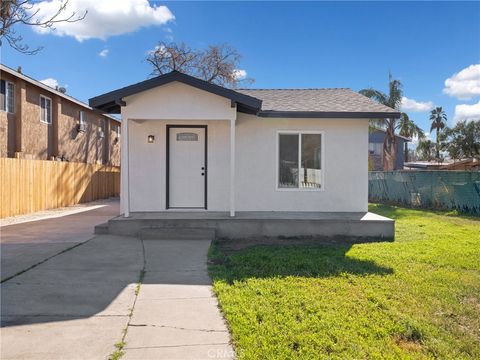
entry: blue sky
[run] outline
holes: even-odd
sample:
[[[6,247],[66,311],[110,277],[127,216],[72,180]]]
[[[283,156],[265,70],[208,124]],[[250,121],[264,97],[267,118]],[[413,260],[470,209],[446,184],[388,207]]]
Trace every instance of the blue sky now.
[[[142,14],[127,15],[126,21],[118,11],[123,5],[117,0],[116,7],[100,10],[91,8],[83,28],[57,28],[62,37],[51,33],[39,34],[28,28],[17,28],[27,44],[45,47],[40,53],[34,56],[21,55],[5,45],[1,48],[1,62],[14,68],[21,64],[24,73],[40,80],[51,78],[66,86],[69,94],[83,101],[107,91],[146,79],[152,70],[145,61],[146,53],[160,41],[184,42],[195,48],[202,48],[209,44],[228,43],[236,47],[243,57],[240,66],[257,81],[251,87],[270,88],[348,87],[357,90],[367,87],[386,90],[389,71],[404,84],[404,95],[411,100],[408,113],[425,130],[429,130],[428,111],[418,111],[434,105],[444,107],[452,125],[456,106],[460,105],[464,117],[480,116],[479,67],[467,67],[480,63],[480,2],[294,2],[149,2],[145,0],[130,0],[145,6],[166,6],[161,14],[154,15],[155,9],[147,9]],[[78,7],[102,3],[109,5],[114,0],[70,0]],[[453,96],[444,93],[445,81],[451,78]],[[465,69],[459,76],[453,75]],[[99,55],[103,49],[106,56]]]

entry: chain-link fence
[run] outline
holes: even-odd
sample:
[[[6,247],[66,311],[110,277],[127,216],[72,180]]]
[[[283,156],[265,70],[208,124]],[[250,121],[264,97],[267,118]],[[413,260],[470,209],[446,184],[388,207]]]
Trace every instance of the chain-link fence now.
[[[480,215],[480,172],[468,171],[393,171],[391,172],[369,172],[369,200],[373,202],[378,202],[395,203],[405,205],[412,207],[419,207],[443,210],[452,209],[471,214]]]

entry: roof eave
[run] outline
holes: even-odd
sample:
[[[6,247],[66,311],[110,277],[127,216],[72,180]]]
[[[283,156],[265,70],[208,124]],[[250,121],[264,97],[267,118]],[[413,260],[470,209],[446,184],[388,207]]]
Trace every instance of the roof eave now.
[[[259,112],[258,116],[262,117],[283,118],[365,118],[372,119],[376,118],[380,119],[389,118],[400,118],[400,112],[339,112],[317,111],[285,111],[265,110]]]

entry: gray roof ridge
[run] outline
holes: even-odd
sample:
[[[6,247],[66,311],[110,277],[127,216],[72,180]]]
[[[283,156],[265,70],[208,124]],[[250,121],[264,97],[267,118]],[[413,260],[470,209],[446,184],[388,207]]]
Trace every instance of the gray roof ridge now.
[[[243,90],[262,91],[283,90],[289,90],[294,91],[299,90],[297,91],[314,90],[350,90],[354,91],[350,88],[346,87],[327,87],[323,88],[242,88],[232,89],[235,90],[239,90],[239,91]]]

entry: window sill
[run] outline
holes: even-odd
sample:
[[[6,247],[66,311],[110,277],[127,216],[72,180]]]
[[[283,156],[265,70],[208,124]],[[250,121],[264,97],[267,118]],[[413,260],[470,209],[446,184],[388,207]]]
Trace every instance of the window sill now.
[[[49,125],[53,124],[51,122],[47,122],[42,120],[40,120],[40,123],[48,125]]]
[[[278,187],[274,190],[281,192],[323,192],[326,190],[323,188],[278,188]]]

